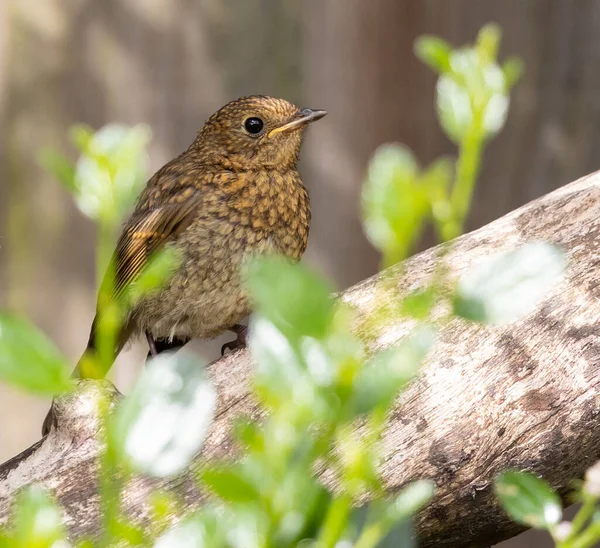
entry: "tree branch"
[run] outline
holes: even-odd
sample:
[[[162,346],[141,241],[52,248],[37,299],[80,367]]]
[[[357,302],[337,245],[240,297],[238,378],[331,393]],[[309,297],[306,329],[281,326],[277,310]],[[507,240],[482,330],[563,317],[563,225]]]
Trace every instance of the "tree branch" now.
[[[456,241],[446,260],[453,276],[466,271],[492,252],[513,250],[531,239],[555,242],[569,254],[567,280],[547,297],[535,313],[507,327],[485,327],[457,319],[446,326],[418,379],[400,397],[384,435],[382,473],[390,493],[398,490],[409,480],[431,478],[438,485],[434,501],[415,521],[421,547],[489,546],[522,530],[505,516],[492,494],[492,481],[505,468],[528,469],[544,477],[564,495],[571,481],[600,457],[600,349],[597,324],[600,318],[600,290],[598,283],[600,208],[600,172],[568,185]],[[35,480],[53,488],[67,513],[67,524],[74,537],[98,532],[99,514],[95,475],[98,446],[94,437],[98,425],[91,402],[101,390],[118,397],[109,382],[82,381],[78,391],[60,402],[56,409],[58,426],[44,439],[0,467],[0,521],[7,521],[10,503],[17,489]],[[229,435],[232,419],[243,412],[259,419],[261,414],[247,394],[252,365],[247,351],[239,351],[209,365],[209,373],[220,395],[216,421],[200,459],[233,455],[235,449]],[[386,272],[403,293],[427,285],[433,272],[439,248],[433,248]],[[158,482],[136,477],[123,491],[123,506],[131,516],[143,521],[148,515],[147,494]],[[376,276],[346,291],[341,297],[367,315],[375,305]],[[371,352],[391,346],[407,334],[413,325],[406,320],[391,320],[369,342]],[[171,484],[192,508],[203,501],[190,476]]]

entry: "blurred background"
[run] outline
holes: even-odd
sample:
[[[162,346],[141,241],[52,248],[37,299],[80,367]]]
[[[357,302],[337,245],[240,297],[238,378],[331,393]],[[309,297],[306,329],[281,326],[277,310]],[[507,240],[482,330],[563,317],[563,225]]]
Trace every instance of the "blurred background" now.
[[[454,44],[472,42],[482,24],[494,20],[504,29],[502,55],[519,55],[525,61],[525,76],[515,89],[506,128],[488,147],[469,225],[474,229],[537,197],[594,170],[600,165],[600,2],[590,0],[304,0],[3,0],[0,4],[0,307],[26,314],[51,337],[67,356],[75,361],[84,348],[95,306],[94,273],[94,227],[74,206],[68,193],[38,165],[39,150],[51,146],[74,159],[66,134],[71,124],[83,122],[96,129],[109,122],[147,123],[153,131],[149,162],[153,171],[189,145],[207,117],[226,102],[241,95],[259,93],[284,97],[300,105],[328,109],[329,116],[308,132],[301,169],[312,196],[313,222],[306,260],[344,288],[376,272],[379,258],[365,239],[359,221],[359,192],[368,158],[379,144],[395,140],[411,146],[423,164],[454,150],[438,128],[434,110],[435,75],[413,57],[413,40],[423,33],[440,35]],[[38,440],[41,422],[49,403],[0,387],[0,463]],[[113,376],[118,387],[126,392],[143,361],[145,350],[140,345],[123,354]],[[543,539],[530,533],[502,546],[545,546]],[[219,342],[198,348],[210,360],[217,358]]]

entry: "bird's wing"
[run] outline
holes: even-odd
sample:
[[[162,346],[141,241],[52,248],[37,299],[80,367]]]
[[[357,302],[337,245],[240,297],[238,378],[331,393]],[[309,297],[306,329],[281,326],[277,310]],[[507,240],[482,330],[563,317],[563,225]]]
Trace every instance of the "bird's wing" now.
[[[114,277],[113,286],[111,293],[114,298],[119,298],[130,283],[138,277],[146,265],[150,256],[169,240],[174,238],[186,229],[191,223],[200,201],[200,196],[193,196],[182,202],[166,204],[134,215],[125,228],[118,242],[113,259],[111,273]]]
[[[191,223],[201,201],[201,192],[189,193],[189,187],[182,186],[179,192],[171,188],[168,193],[166,202],[159,206],[146,208],[135,212],[126,225],[119,239],[108,270],[100,289],[99,300],[113,302],[120,298],[130,283],[136,279],[146,266],[151,255],[163,245],[183,232]],[[118,339],[115,356],[119,352],[131,334],[129,325],[124,325]],[[93,320],[87,347],[89,351],[94,349],[97,328],[98,314]],[[97,376],[98,372],[84,373],[82,365],[86,352],[74,372],[74,376]],[[104,371],[100,376],[104,376]]]

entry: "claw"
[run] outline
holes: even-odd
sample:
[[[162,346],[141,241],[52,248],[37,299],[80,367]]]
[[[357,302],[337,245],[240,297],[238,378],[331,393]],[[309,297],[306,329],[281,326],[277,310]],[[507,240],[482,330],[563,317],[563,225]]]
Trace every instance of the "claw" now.
[[[237,335],[236,339],[227,343],[223,344],[221,348],[221,356],[224,356],[226,350],[232,352],[246,346],[247,339],[248,327],[240,324],[237,324],[228,330],[233,332]]]

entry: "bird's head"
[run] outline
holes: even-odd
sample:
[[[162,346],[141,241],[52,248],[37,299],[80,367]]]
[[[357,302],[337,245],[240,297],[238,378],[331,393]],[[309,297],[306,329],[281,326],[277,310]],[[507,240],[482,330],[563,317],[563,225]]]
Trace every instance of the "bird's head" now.
[[[301,109],[286,100],[259,95],[240,98],[228,103],[209,118],[191,148],[199,153],[205,161],[216,163],[235,169],[289,169],[295,167],[298,157],[304,132],[308,124],[325,116],[327,112],[323,110]]]

